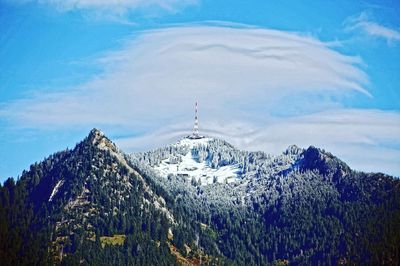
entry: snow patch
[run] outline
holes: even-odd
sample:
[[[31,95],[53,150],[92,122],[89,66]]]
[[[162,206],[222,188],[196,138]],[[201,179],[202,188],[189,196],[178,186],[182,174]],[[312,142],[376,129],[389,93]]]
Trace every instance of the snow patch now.
[[[53,189],[53,190],[50,196],[48,201],[51,202],[61,186],[63,185],[64,181],[65,180],[59,180]]]

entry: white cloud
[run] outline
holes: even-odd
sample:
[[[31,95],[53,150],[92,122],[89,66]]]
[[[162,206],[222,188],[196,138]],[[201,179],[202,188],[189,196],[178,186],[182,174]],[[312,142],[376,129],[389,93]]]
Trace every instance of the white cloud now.
[[[199,0],[8,0],[9,2],[22,4],[32,2],[53,7],[60,11],[82,10],[89,11],[91,16],[97,18],[116,20],[116,21],[126,23],[133,23],[125,18],[129,12],[141,11],[145,11],[146,16],[154,16],[160,11],[164,11],[168,13],[176,13],[185,7],[198,4]]]
[[[178,120],[182,121],[192,116],[189,112],[195,99],[199,99],[204,118],[217,117],[221,119],[237,120],[239,117],[257,120],[277,110],[286,114],[286,106],[305,112],[326,108],[326,104],[336,104],[329,95],[344,97],[352,92],[370,96],[364,85],[368,84],[368,77],[360,68],[361,60],[356,57],[346,56],[332,49],[326,44],[314,38],[300,34],[266,29],[241,27],[199,26],[177,27],[147,31],[126,44],[121,50],[110,53],[97,60],[97,64],[104,65],[104,73],[85,84],[62,92],[38,93],[33,97],[16,101],[5,106],[1,112],[4,116],[27,127],[42,128],[93,124],[102,125],[116,125],[131,128],[140,128],[169,123]],[[308,98],[315,101],[303,102]]]
[[[383,38],[389,43],[396,41],[400,41],[400,31],[395,29],[390,28],[379,24],[373,21],[367,14],[368,13],[363,12],[359,16],[355,17],[350,17],[345,21],[346,29],[350,31],[359,30],[368,35],[374,37]]]

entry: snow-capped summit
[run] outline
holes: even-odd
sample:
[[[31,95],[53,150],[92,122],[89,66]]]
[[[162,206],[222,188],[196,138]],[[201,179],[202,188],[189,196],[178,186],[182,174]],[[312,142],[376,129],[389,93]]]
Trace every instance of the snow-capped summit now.
[[[163,158],[155,165],[154,169],[162,176],[166,177],[172,174],[173,175],[187,178],[203,184],[222,183],[227,183],[234,182],[241,176],[242,170],[238,163],[229,163],[222,165],[218,164],[218,160],[221,156],[213,152],[213,146],[218,140],[209,137],[195,138],[191,138],[187,137],[180,140],[166,148],[171,152],[168,154],[164,154]]]
[[[288,173],[294,167],[298,167],[296,162],[301,159],[303,150],[294,145],[289,147],[283,154],[277,156],[273,156],[264,152],[251,152],[239,150],[224,140],[210,137],[194,138],[187,137],[167,146],[151,151],[133,154],[131,156],[140,163],[147,165],[159,176],[165,178],[172,176],[183,178],[205,185],[216,183],[231,183],[254,177],[262,177]]]

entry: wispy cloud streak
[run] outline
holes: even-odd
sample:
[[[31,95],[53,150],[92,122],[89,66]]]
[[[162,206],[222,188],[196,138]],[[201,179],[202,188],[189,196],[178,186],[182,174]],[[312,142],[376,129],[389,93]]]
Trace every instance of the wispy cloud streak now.
[[[367,14],[368,13],[362,12],[359,16],[353,17],[348,18],[345,22],[346,30],[350,31],[359,30],[366,34],[370,36],[385,39],[389,43],[400,41],[400,31],[395,29],[390,28],[379,24],[373,21]]]
[[[144,15],[150,17],[154,17],[161,12],[165,12],[170,14],[174,14],[189,6],[195,5],[199,4],[199,0],[6,0],[6,2],[18,4],[35,3],[41,5],[47,5],[61,12],[76,11],[84,11],[91,19],[108,20],[125,24],[135,24],[128,18],[131,13]]]

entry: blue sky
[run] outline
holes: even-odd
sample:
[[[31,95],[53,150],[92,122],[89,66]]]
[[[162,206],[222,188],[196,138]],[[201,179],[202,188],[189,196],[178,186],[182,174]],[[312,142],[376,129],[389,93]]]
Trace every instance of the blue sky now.
[[[204,133],[223,138],[240,148],[278,154],[292,143],[304,147],[314,145],[332,152],[357,170],[378,171],[400,176],[400,30],[399,3],[395,1],[232,1],[168,0],[140,1],[72,0],[60,1],[0,0],[0,181],[12,175],[16,177],[33,162],[41,160],[52,153],[75,145],[94,127],[100,128],[126,152],[146,150],[175,140],[189,133],[192,125],[193,101],[200,100],[200,129]]]

